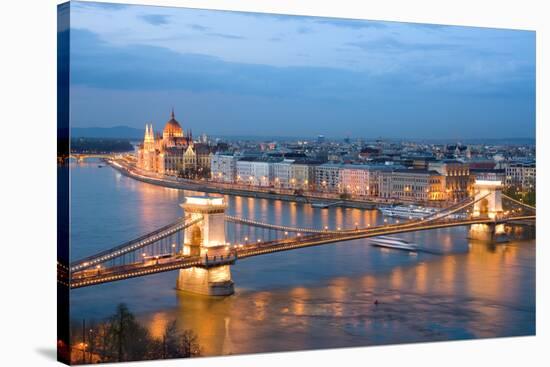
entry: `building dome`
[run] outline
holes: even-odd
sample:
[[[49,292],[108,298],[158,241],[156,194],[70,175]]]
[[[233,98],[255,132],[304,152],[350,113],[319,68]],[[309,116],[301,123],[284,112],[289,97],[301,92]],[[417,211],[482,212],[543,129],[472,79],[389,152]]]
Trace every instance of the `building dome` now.
[[[172,109],[170,117],[170,119],[166,124],[163,131],[163,138],[172,137],[183,137],[183,130],[179,123],[175,118],[175,117],[173,109]]]

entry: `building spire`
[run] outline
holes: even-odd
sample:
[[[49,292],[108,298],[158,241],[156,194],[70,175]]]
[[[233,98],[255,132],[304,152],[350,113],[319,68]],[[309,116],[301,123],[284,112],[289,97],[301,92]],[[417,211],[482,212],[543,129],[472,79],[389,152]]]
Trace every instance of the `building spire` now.
[[[172,105],[171,113],[170,117],[172,118],[170,119],[175,119],[174,108]]]
[[[149,135],[148,125],[146,123],[145,135],[145,139],[147,139]]]

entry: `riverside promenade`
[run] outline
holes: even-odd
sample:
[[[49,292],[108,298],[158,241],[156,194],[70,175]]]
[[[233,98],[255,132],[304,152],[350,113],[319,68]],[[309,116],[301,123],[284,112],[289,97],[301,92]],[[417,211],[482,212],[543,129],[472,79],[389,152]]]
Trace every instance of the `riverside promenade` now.
[[[143,182],[170,188],[228,195],[232,195],[265,199],[279,200],[313,204],[316,203],[322,203],[342,207],[364,209],[375,209],[379,206],[396,205],[404,202],[394,200],[386,200],[374,198],[353,198],[343,199],[337,194],[317,192],[310,192],[296,193],[294,189],[266,188],[209,181],[205,180],[193,180],[169,176],[154,174],[139,169],[123,159],[105,159],[105,162],[121,173],[127,176]],[[426,203],[413,203],[420,205],[426,205]],[[442,206],[433,203],[432,206]]]

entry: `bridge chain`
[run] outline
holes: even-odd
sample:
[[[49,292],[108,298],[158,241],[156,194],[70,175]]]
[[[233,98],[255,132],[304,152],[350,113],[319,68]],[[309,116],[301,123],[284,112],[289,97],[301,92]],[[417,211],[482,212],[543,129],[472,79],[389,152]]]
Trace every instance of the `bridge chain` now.
[[[72,272],[83,270],[107,261],[113,260],[134,251],[138,250],[155,242],[170,236],[171,235],[201,221],[203,216],[191,221],[187,221],[190,217],[186,217],[166,226],[160,228],[154,231],[124,243],[123,244],[77,261],[71,264],[71,270]]]

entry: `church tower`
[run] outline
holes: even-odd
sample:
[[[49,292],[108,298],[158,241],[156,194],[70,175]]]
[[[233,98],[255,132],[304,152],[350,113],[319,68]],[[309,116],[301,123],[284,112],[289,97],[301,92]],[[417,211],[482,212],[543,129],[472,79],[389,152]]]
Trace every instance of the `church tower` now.
[[[146,125],[146,129],[144,141],[144,150],[147,151],[151,151],[155,149],[155,142],[153,128],[152,124],[150,125]]]

